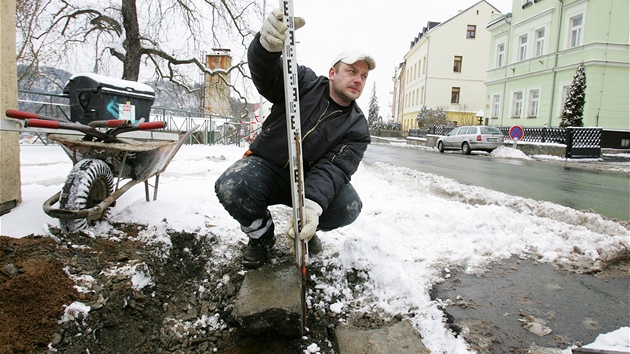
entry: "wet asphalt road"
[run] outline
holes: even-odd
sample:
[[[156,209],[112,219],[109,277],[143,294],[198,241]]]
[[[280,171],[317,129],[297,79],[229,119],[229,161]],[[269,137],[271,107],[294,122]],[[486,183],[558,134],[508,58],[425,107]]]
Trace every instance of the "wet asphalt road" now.
[[[610,270],[596,274],[578,274],[556,269],[553,265],[538,263],[530,259],[524,260],[514,257],[491,265],[484,274],[470,274],[455,270],[444,283],[436,285],[431,293],[433,298],[452,302],[443,309],[451,321],[450,328],[465,338],[478,353],[529,353],[532,345],[547,348],[565,349],[572,346],[593,343],[599,334],[613,331],[630,323],[628,292],[630,281],[628,277],[628,261],[612,265]]]
[[[630,221],[630,181],[627,174],[606,172],[573,167],[568,163],[551,163],[543,161],[501,158],[496,158],[484,153],[465,155],[458,151],[448,151],[442,154],[436,151],[379,144],[370,144],[363,160],[367,163],[381,162],[447,177],[464,184],[484,187],[511,195],[551,202],[578,210],[592,210],[606,217]]]

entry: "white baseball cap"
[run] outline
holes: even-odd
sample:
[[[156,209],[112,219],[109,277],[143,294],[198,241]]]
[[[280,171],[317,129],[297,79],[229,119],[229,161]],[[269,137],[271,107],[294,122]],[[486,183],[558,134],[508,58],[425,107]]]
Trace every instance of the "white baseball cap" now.
[[[373,57],[367,54],[356,51],[344,51],[336,57],[331,66],[331,67],[335,65],[340,61],[341,61],[347,64],[353,64],[358,61],[362,60],[367,62],[369,70],[373,70],[376,66],[375,61]]]

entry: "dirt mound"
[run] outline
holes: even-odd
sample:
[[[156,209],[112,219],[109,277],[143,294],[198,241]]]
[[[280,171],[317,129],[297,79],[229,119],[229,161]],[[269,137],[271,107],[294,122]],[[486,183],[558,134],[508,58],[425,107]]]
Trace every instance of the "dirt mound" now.
[[[84,232],[62,235],[53,229],[54,237],[30,236],[19,239],[0,237],[0,308],[0,353],[43,353],[56,351],[66,353],[205,353],[215,351],[225,353],[297,353],[316,342],[322,353],[332,352],[332,329],[339,318],[329,318],[322,312],[313,311],[309,324],[309,340],[285,338],[281,335],[258,338],[241,333],[231,314],[235,298],[245,275],[238,257],[227,258],[216,237],[166,230],[168,237],[156,242],[146,238],[164,231],[146,229],[142,225],[118,224],[104,236]]]

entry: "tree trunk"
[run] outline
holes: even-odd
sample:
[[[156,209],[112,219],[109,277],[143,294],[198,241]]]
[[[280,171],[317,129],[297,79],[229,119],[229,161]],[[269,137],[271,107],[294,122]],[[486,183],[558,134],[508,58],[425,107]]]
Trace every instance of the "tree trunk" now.
[[[137,81],[139,77],[139,73],[142,54],[142,50],[140,38],[140,33],[137,13],[136,0],[122,0],[122,7],[123,25],[125,30],[126,38],[124,42],[124,45],[126,52],[123,63],[124,66],[122,79]]]

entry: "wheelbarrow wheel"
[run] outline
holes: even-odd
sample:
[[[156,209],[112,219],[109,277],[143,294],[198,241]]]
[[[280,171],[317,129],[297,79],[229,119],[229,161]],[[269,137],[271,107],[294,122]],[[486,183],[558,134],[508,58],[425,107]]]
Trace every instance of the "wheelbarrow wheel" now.
[[[78,211],[92,208],[96,206],[110,195],[113,191],[113,175],[109,167],[104,161],[96,159],[85,159],[76,163],[67,178],[60,197],[60,208],[65,210]],[[95,224],[96,220],[89,220],[85,218],[77,219],[60,219],[60,226],[63,233],[75,232],[86,228]],[[102,220],[107,214],[107,210],[101,218]]]

